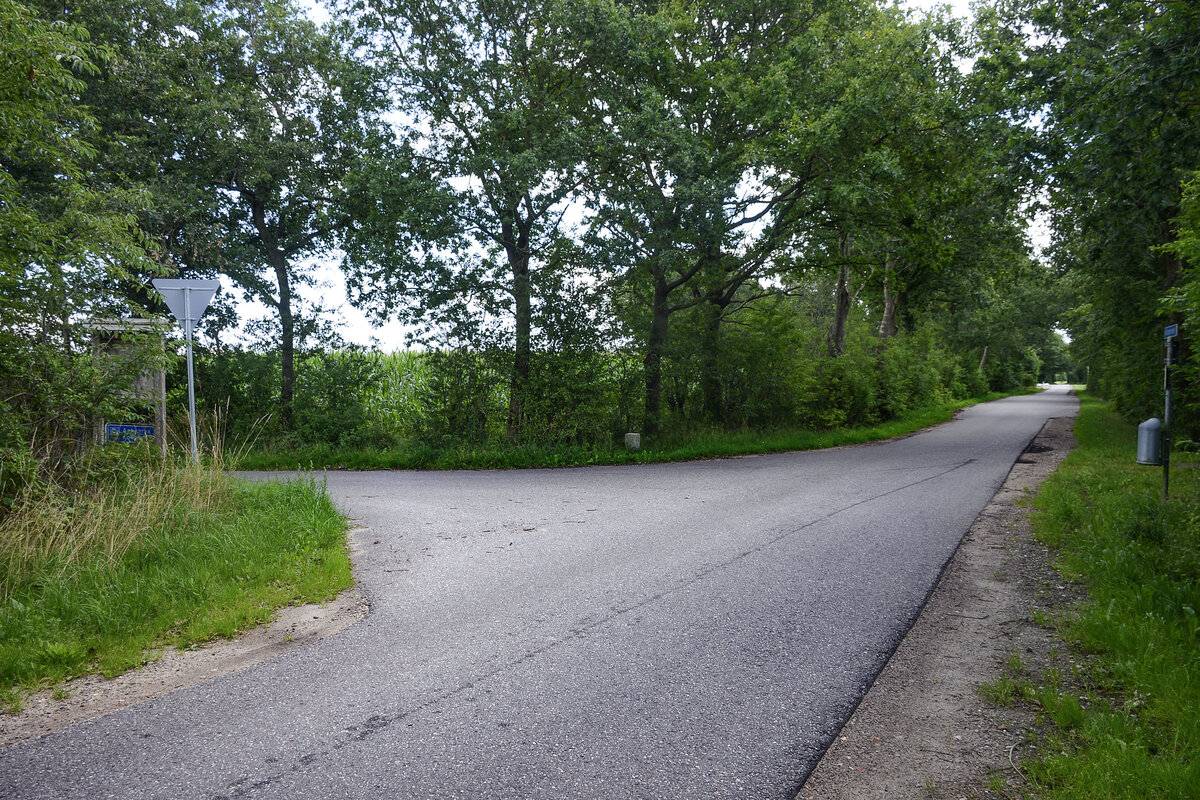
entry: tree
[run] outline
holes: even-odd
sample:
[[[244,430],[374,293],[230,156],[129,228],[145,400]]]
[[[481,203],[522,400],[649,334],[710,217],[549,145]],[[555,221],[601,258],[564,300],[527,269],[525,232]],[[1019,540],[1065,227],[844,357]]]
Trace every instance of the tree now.
[[[158,246],[158,257],[181,275],[228,276],[247,296],[274,309],[279,323],[281,360],[280,410],[287,421],[294,400],[297,290],[311,283],[311,266],[317,257],[331,255],[343,177],[364,152],[389,141],[377,111],[385,102],[368,70],[348,56],[335,36],[304,18],[288,0],[236,0],[222,4],[176,0],[90,0],[74,12],[103,34],[117,55],[109,69],[91,84],[89,98],[96,108],[107,139],[102,160],[153,194],[154,203],[140,222]],[[124,19],[143,18],[144,24],[130,27]]]
[[[1180,279],[1167,296],[1168,310],[1182,319],[1193,321],[1200,320],[1200,171],[1196,171],[1184,185],[1180,205],[1180,213],[1175,222],[1176,239],[1163,247],[1182,261]],[[1186,352],[1181,372],[1191,386],[1200,386],[1200,358]],[[1200,402],[1194,395],[1184,400],[1185,417],[1193,420],[1200,419]]]
[[[432,0],[358,0],[345,11],[375,63],[388,74],[404,121],[402,137],[409,143],[413,174],[398,174],[374,225],[361,225],[348,240],[354,271],[372,273],[382,281],[373,287],[358,281],[384,312],[396,310],[431,329],[469,331],[481,321],[498,320],[505,326],[512,356],[508,400],[508,430],[516,434],[523,424],[534,349],[536,307],[562,302],[549,288],[564,285],[562,272],[571,266],[548,256],[564,235],[564,212],[582,183],[583,131],[591,87],[604,81],[598,64],[588,59],[582,46],[590,24],[608,11],[606,4],[588,1],[443,3]],[[382,228],[435,229],[438,240],[381,253],[371,240]],[[429,227],[424,224],[430,203],[438,209]],[[403,234],[383,232],[389,239]]]
[[[145,263],[145,255],[130,214],[140,199],[90,170],[97,153],[96,120],[79,101],[87,76],[97,73],[96,62],[107,53],[91,43],[83,26],[41,20],[29,6],[12,0],[5,0],[0,6],[0,97],[5,112],[0,115],[0,280],[6,301],[3,310],[8,314],[45,307],[34,298],[87,281],[102,281]],[[18,293],[27,293],[28,303],[13,303]],[[34,280],[31,271],[40,273],[40,280]]]
[[[834,2],[799,1],[769,5],[753,2],[650,5],[635,18],[634,30],[640,32],[623,67],[626,77],[613,101],[594,202],[603,239],[616,242],[631,259],[624,280],[627,286],[641,286],[648,319],[645,331],[645,427],[655,431],[661,411],[662,363],[672,314],[697,306],[705,312],[697,335],[701,344],[703,403],[708,418],[719,422],[724,414],[718,380],[720,327],[728,315],[748,302],[744,289],[771,275],[779,258],[812,223],[819,181],[842,157],[835,141],[849,131],[837,117],[851,73],[859,67],[848,45],[871,21],[871,4],[841,0]]]
[[[150,268],[132,214],[140,198],[108,182],[109,175],[93,170],[97,147],[96,123],[78,97],[106,51],[90,43],[85,28],[43,19],[23,3],[0,0],[0,387],[0,513],[5,513],[18,495],[32,487],[71,478],[76,458],[98,413],[115,411],[122,403],[111,391],[114,377],[97,368],[79,339],[80,318],[111,309],[114,282],[137,268]]]
[[[1090,368],[1094,382],[1127,417],[1140,418],[1159,411],[1161,401],[1159,351],[1162,325],[1173,319],[1162,302],[1183,278],[1183,262],[1169,246],[1175,236],[1171,221],[1179,216],[1182,184],[1200,164],[1200,105],[1196,81],[1200,71],[1200,7],[1190,2],[1109,3],[1012,1],[1000,4],[998,18],[983,17],[991,50],[985,66],[1014,94],[1019,94],[1027,119],[1035,120],[1040,134],[1030,140],[1029,163],[1044,173],[1054,228],[1052,259],[1077,295],[1068,323],[1075,351]],[[1181,396],[1190,396],[1191,388],[1180,385]]]

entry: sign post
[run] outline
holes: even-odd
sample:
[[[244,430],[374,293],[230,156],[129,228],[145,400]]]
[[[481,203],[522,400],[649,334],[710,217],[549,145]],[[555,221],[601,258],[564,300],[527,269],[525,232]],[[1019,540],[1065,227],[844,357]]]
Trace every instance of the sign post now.
[[[1167,501],[1169,494],[1169,484],[1170,456],[1173,428],[1172,399],[1171,368],[1177,362],[1179,325],[1173,324],[1164,328],[1165,351],[1164,368],[1164,386],[1165,404],[1162,437],[1163,495],[1163,502]]]
[[[197,438],[194,383],[193,351],[192,338],[195,324],[203,314],[220,287],[220,280],[178,279],[153,279],[152,284],[162,296],[172,313],[182,326],[185,334],[188,387],[190,439],[193,460],[198,463],[199,459]]]

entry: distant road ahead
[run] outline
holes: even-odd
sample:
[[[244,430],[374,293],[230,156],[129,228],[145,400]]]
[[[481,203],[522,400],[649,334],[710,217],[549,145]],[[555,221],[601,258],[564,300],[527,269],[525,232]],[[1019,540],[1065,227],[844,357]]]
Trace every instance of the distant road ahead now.
[[[957,421],[896,442],[834,450],[670,465],[530,471],[329,473],[329,490],[358,525],[357,575],[373,609],[365,621],[318,645],[0,752],[0,798],[604,798],[791,798],[912,621],[962,536],[1047,418],[1074,415],[1077,400],[1059,389],[971,408]]]

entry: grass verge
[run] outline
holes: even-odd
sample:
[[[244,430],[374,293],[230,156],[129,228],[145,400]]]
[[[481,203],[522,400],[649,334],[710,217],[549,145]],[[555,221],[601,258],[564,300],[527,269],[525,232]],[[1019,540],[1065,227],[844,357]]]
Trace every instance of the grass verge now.
[[[384,449],[338,449],[325,445],[283,452],[264,450],[243,452],[236,467],[245,470],[306,469],[492,469],[537,468],[671,462],[817,449],[882,440],[908,434],[949,420],[957,410],[972,405],[1034,390],[1005,394],[996,393],[983,397],[920,410],[874,426],[823,431],[799,430],[763,431],[694,431],[667,435],[656,441],[643,440],[643,449],[633,453],[617,442],[606,446],[565,444],[554,446],[537,443],[492,443],[481,445],[450,443],[440,447],[417,443]]]
[[[1135,465],[1136,432],[1101,403],[1085,396],[1076,427],[1078,446],[1054,476],[1045,482],[1035,502],[1034,526],[1040,538],[1058,551],[1058,570],[1085,585],[1088,599],[1083,606],[1053,623],[1070,646],[1086,655],[1075,675],[1048,675],[1037,688],[1013,674],[981,691],[996,703],[1016,696],[1035,705],[1045,726],[1039,759],[1023,765],[1036,796],[1048,798],[1196,798],[1200,782],[1200,508],[1200,474],[1194,466],[1179,464],[1172,470],[1171,500],[1161,502],[1162,470]]]
[[[42,500],[5,518],[0,532],[0,706],[18,711],[21,693],[96,670],[110,677],[154,658],[156,649],[169,645],[183,649],[214,638],[225,637],[269,620],[275,609],[289,604],[330,600],[353,582],[344,540],[345,521],[321,488],[309,482],[252,484],[232,479],[220,471],[163,463],[93,496]]]

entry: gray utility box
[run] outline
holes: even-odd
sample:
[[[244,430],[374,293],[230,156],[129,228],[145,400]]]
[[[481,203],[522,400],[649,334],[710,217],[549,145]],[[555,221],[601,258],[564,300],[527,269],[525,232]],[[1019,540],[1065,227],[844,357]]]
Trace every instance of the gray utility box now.
[[[1156,418],[1151,418],[1140,424],[1138,430],[1137,464],[1158,466],[1162,464],[1161,446],[1162,432],[1162,422]]]

